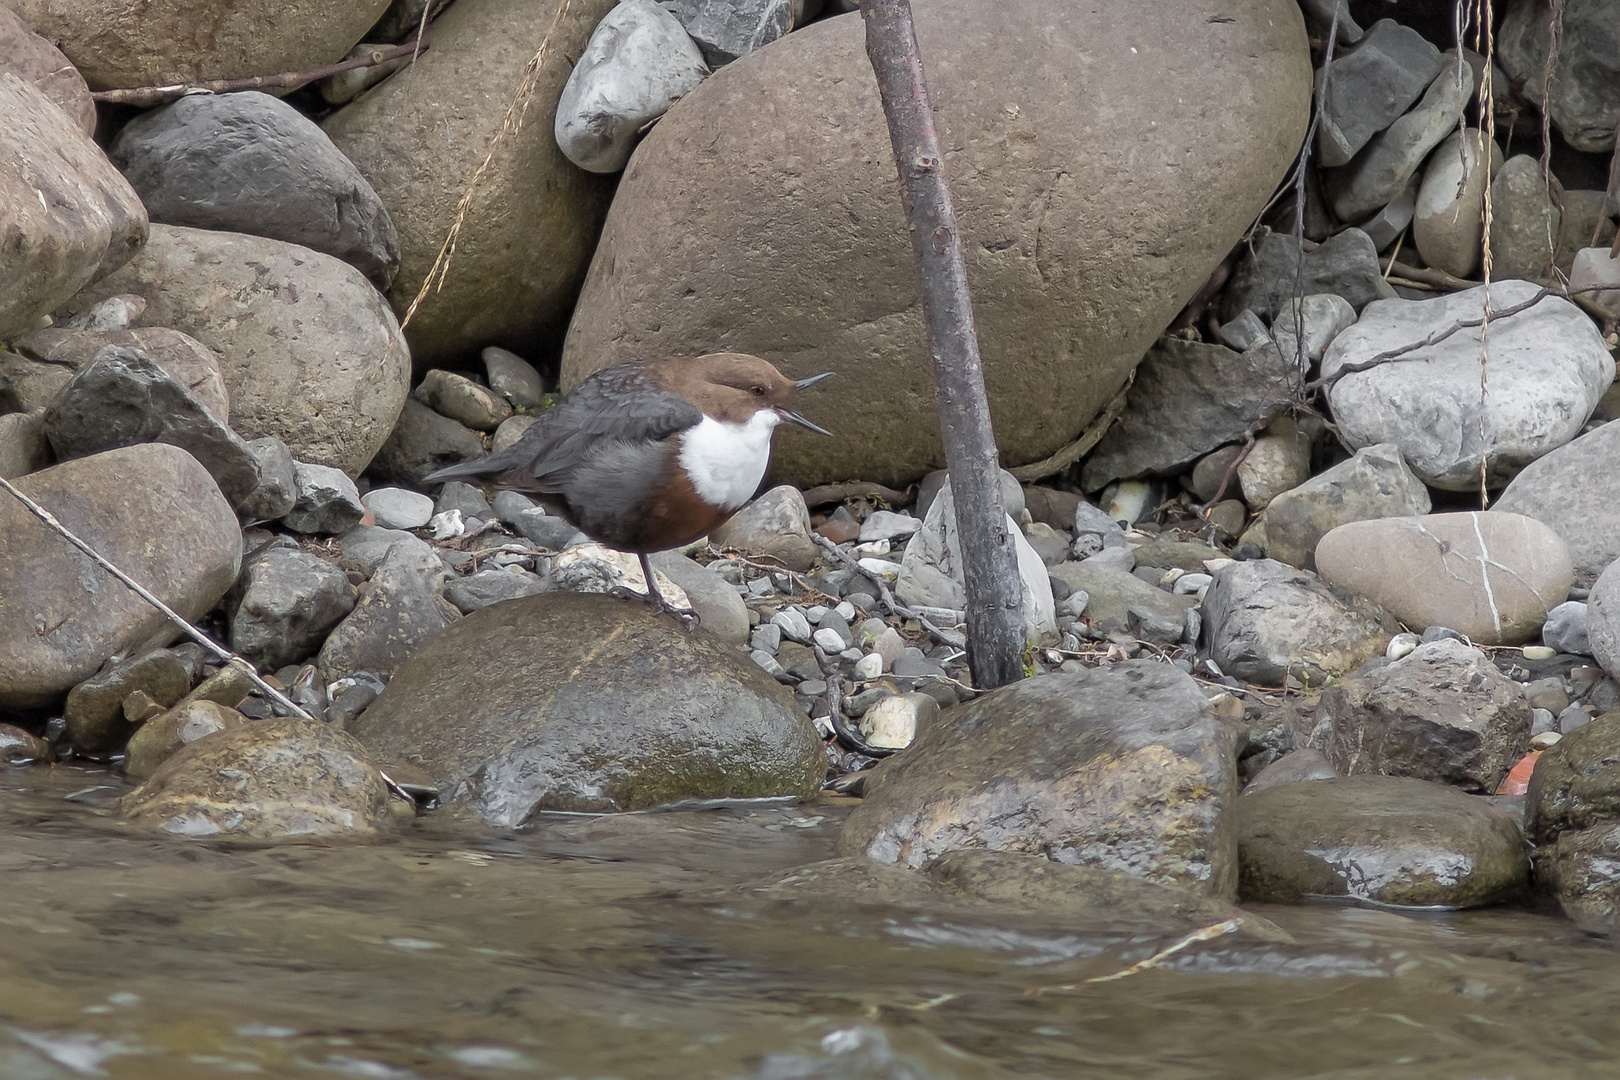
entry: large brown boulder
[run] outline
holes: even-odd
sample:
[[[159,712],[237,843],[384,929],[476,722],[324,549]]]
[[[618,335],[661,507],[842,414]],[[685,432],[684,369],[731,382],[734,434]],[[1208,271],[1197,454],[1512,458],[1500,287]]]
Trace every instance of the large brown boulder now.
[[[1039,459],[1071,441],[1116,392],[1144,352],[1250,224],[1299,148],[1308,116],[1311,72],[1302,18],[1290,0],[1235,0],[1213,21],[1208,8],[1178,3],[1092,4],[1046,0],[930,0],[915,12],[963,242],[996,433],[1008,465]],[[565,388],[606,365],[642,356],[738,351],[760,354],[796,376],[833,368],[845,374],[817,391],[818,416],[839,438],[784,441],[777,458],[777,479],[802,485],[857,476],[898,485],[943,463],[915,275],[886,127],[858,18],[825,19],[728,65],[675,105],[636,151],[621,182],[567,337],[562,363]]]
[[[574,57],[580,56],[598,20],[614,6],[614,0],[588,0],[574,4],[554,35],[517,134],[505,138],[480,182],[459,234],[448,278],[426,298],[408,328],[412,351],[423,368],[456,365],[441,362],[473,357],[484,345],[499,344],[527,356],[561,332],[578,289],[612,191],[612,178],[589,174],[568,161],[555,143],[551,121]],[[397,313],[407,310],[439,253],[470,177],[479,170],[532,57],[552,23],[559,0],[459,0],[434,22],[433,47],[411,66],[326,120],[324,130],[378,193],[398,231],[401,264],[388,295]]]
[[[16,481],[16,485],[100,553],[188,619],[198,619],[231,587],[241,563],[241,535],[234,514],[207,471],[185,451],[171,445],[151,443],[109,451],[46,469]],[[53,533],[19,502],[7,495],[0,499],[0,707],[31,708],[49,705],[73,686],[95,673],[109,656],[168,644],[181,633],[162,614]]]
[[[8,71],[31,84],[69,116],[86,136],[93,136],[97,117],[95,105],[84,79],[59,50],[44,38],[32,32],[10,7],[0,4],[0,71]]]
[[[361,471],[384,443],[398,418],[409,389],[410,353],[388,304],[359,270],[337,259],[291,243],[242,234],[154,224],[148,245],[124,267],[73,298],[69,306],[80,311],[109,296],[127,292],[146,298],[143,325],[171,327],[193,337],[215,352],[229,397],[231,426],[245,438],[278,437],[299,461],[339,468],[353,477]]]
[[[144,86],[302,71],[342,59],[389,6],[390,0],[308,0],[292,4],[267,4],[202,0],[150,0],[134,4],[121,0],[8,0],[8,4],[38,33],[58,43],[94,90]]]
[[[0,341],[36,328],[41,318],[84,286],[125,263],[146,240],[149,218],[134,190],[89,137],[33,84],[4,70],[0,75],[0,194]]]

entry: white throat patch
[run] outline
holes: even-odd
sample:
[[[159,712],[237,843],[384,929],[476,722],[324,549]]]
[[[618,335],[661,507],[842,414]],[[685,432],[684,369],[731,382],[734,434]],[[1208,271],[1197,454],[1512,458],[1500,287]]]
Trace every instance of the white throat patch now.
[[[774,409],[761,409],[743,424],[726,423],[705,415],[699,424],[682,433],[678,461],[688,474],[696,492],[705,502],[729,511],[740,509],[754,493],[763,478],[769,462],[772,432],[782,419]]]

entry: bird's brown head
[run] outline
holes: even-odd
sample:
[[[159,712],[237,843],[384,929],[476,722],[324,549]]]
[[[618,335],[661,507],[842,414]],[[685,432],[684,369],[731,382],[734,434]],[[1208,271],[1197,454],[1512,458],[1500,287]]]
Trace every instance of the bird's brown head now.
[[[791,408],[789,404],[795,390],[806,388],[830,376],[830,372],[795,381],[784,375],[766,360],[753,355],[737,353],[715,353],[694,358],[654,361],[649,366],[653,380],[663,389],[677,394],[696,405],[707,415],[723,422],[745,424],[760,410],[771,409],[782,419],[823,435],[831,434]]]

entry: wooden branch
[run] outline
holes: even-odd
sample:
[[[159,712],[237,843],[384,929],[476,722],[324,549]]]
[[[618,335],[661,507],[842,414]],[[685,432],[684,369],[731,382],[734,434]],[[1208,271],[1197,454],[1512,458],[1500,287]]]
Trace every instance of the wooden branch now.
[[[93,92],[92,97],[98,103],[133,105],[147,107],[170,103],[192,92],[227,93],[254,90],[280,89],[293,90],[326,77],[414,55],[429,49],[429,42],[414,38],[403,44],[373,51],[367,55],[304,71],[234,79],[108,90]]]
[[[947,467],[950,473],[967,596],[968,659],[975,685],[988,690],[1017,681],[1023,673],[1024,632],[1015,548],[1000,497],[999,460],[995,446],[958,226],[955,218],[909,0],[860,0],[868,56],[875,74],[895,156],[901,196],[917,266],[923,316],[933,368]]]
[[[877,500],[892,506],[904,506],[912,500],[909,494],[879,484],[855,481],[845,483],[822,485],[806,490],[803,494],[807,507],[813,508],[834,503],[842,503],[850,499],[861,498]]]
[[[1482,282],[1459,278],[1438,269],[1414,267],[1391,258],[1385,270],[1390,273],[1389,280],[1393,281],[1397,278],[1423,286],[1449,292],[1463,291],[1481,286]]]
[[[1045,459],[1008,470],[1010,474],[1022,483],[1029,483],[1060,472],[1092,450],[1125,408],[1129,390],[1134,381],[1135,373],[1134,368],[1125,384],[1103,408],[1094,420],[1082,432],[1078,438]]]

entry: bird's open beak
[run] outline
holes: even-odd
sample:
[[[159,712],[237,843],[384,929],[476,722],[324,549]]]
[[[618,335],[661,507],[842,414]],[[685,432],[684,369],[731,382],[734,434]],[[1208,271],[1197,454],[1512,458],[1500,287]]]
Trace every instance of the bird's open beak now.
[[[794,385],[795,390],[803,390],[815,385],[834,375],[834,371],[828,371],[796,381]]]
[[[797,425],[824,436],[832,436],[831,432],[814,423],[796,411],[779,406],[776,411],[783,420]]]

